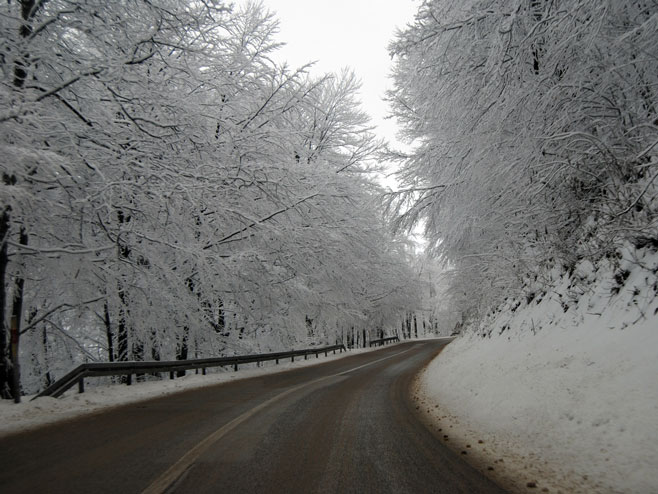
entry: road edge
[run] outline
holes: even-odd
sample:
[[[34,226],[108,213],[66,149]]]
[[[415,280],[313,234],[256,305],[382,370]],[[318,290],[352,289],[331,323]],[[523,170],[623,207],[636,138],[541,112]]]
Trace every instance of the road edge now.
[[[408,340],[386,346],[363,348],[331,355],[327,358],[300,359],[291,364],[276,366],[269,361],[267,366],[244,368],[236,372],[231,371],[210,373],[198,381],[185,383],[185,377],[173,381],[165,380],[133,383],[132,390],[138,391],[144,385],[151,385],[155,388],[147,393],[123,394],[119,397],[108,399],[102,394],[112,387],[125,390],[125,385],[115,384],[98,388],[100,394],[94,395],[95,387],[89,387],[84,394],[78,394],[73,388],[59,398],[43,397],[33,401],[28,400],[32,396],[25,396],[22,404],[5,403],[7,411],[0,409],[0,438],[32,431],[42,428],[106,412],[112,409],[161,398],[171,395],[262,376],[266,374],[290,372],[303,367],[318,365],[363,353],[368,353],[398,345]],[[175,383],[176,387],[157,387],[161,383]],[[190,373],[189,377],[201,377]]]
[[[450,343],[448,343],[413,377],[409,398],[414,402],[421,421],[438,440],[442,441],[457,455],[461,456],[478,471],[512,494],[527,494],[535,492],[581,494],[589,494],[600,491],[600,487],[590,479],[580,477],[573,472],[565,472],[545,461],[532,452],[524,452],[520,446],[474,426],[466,421],[456,413],[439,403],[434,398],[429,396],[425,383],[428,378],[427,372],[429,367]]]

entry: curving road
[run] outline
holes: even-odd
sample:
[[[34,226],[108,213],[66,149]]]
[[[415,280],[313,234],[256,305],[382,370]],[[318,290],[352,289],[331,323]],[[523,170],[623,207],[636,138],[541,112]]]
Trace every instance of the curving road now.
[[[28,432],[0,438],[0,493],[144,493],[503,493],[501,489],[454,454],[419,421],[408,393],[412,378],[447,342],[443,340],[406,343],[309,367],[193,390],[120,408]]]

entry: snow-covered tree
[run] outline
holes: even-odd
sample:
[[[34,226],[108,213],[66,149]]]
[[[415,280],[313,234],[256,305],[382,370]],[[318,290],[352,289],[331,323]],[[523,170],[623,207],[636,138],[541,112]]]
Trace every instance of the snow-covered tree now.
[[[333,343],[344,327],[379,323],[381,316],[403,310],[415,296],[401,241],[389,234],[375,200],[379,190],[367,172],[373,166],[379,145],[356,101],[357,81],[348,73],[313,79],[304,70],[275,65],[270,56],[277,47],[275,18],[257,3],[234,9],[221,3],[162,0],[156,2],[52,1],[5,3],[0,14],[2,79],[0,86],[0,117],[3,178],[0,265],[0,355],[0,390],[4,398],[16,363],[9,360],[8,327],[11,312],[18,316],[26,388],[34,391],[80,360],[186,358],[248,351],[257,347],[292,345],[312,331]]]
[[[389,94],[392,112],[404,126],[403,135],[414,144],[412,153],[402,159],[403,191],[388,203],[400,228],[409,228],[424,220],[431,249],[456,269],[453,295],[465,314],[488,307],[521,289],[523,280],[544,267],[558,264],[570,270],[579,259],[610,255],[626,240],[638,245],[658,245],[656,194],[658,126],[656,87],[658,80],[657,10],[654,2],[637,1],[485,0],[429,0],[422,3],[414,24],[399,33],[390,50],[396,59],[394,73],[395,87]]]

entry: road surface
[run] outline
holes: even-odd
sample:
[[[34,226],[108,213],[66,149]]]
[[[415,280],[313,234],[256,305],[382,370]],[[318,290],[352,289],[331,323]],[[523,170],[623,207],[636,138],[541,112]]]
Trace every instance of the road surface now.
[[[314,366],[192,390],[119,408],[0,439],[0,493],[144,493],[497,493],[505,492],[454,454],[419,421],[408,391],[413,375],[434,356],[447,341],[435,340],[400,344]]]

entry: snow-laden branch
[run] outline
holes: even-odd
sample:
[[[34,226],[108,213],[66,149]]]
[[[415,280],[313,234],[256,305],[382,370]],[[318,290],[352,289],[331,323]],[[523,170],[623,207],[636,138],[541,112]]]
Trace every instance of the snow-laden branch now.
[[[116,245],[110,245],[100,246],[96,248],[79,249],[59,248],[43,248],[20,244],[10,240],[6,243],[16,249],[19,254],[25,251],[35,254],[45,254],[49,255],[54,254],[82,255],[89,254],[95,254],[116,248]]]
[[[305,202],[318,196],[320,193],[313,193],[295,202],[261,218],[230,234],[225,236],[219,240],[208,244],[202,248],[206,250],[226,242],[232,238],[258,225],[266,222],[277,216],[290,210]]]
[[[394,196],[412,193],[420,192],[424,192],[436,190],[445,189],[451,185],[445,184],[441,184],[439,185],[420,187],[414,187],[392,191],[385,192],[383,195],[386,196]]]
[[[98,75],[104,70],[100,68],[91,68],[76,75],[63,82],[57,86],[51,89],[44,92],[36,98],[35,97],[35,102],[39,102],[49,97],[58,93],[68,87],[77,82],[84,77]]]
[[[648,180],[643,189],[638,195],[631,203],[628,207],[623,210],[615,215],[617,218],[631,211],[637,204],[653,183],[658,176],[658,171]],[[654,166],[657,162],[653,162]]]
[[[46,312],[40,317],[32,321],[32,322],[21,329],[20,334],[22,335],[35,327],[41,322],[48,318],[52,314],[62,309],[66,310],[70,310],[74,309],[90,304],[97,302],[106,298],[105,296],[102,296],[80,302],[76,303],[64,303],[60,304]]]

